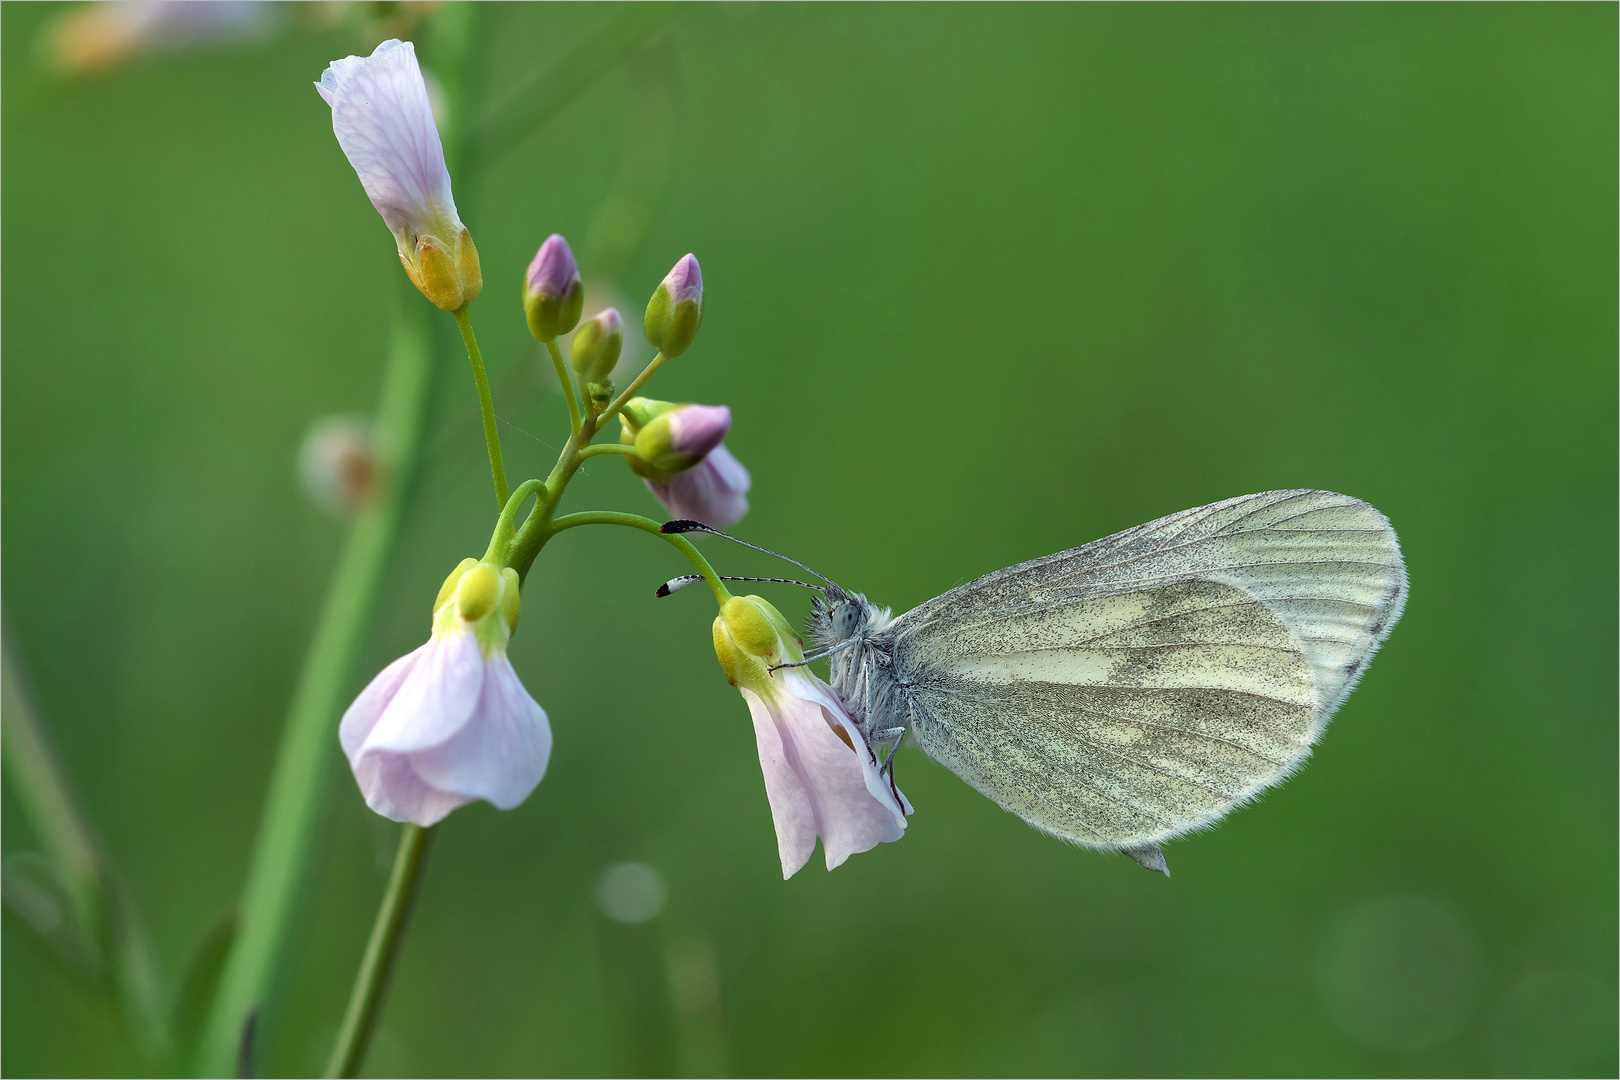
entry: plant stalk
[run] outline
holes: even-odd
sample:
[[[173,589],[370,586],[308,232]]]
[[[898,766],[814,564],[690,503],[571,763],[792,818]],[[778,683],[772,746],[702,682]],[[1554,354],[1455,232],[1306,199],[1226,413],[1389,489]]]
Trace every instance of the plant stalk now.
[[[463,305],[453,313],[464,343],[475,380],[488,456],[495,490],[498,510],[505,507],[509,494],[499,439],[497,418],[495,413],[489,384],[478,344],[471,323],[467,306]],[[574,407],[570,396],[571,412]]]
[[[358,1076],[381,1013],[425,867],[427,855],[437,828],[405,825],[386,892],[369,939],[340,1033],[326,1072],[328,1078]]]

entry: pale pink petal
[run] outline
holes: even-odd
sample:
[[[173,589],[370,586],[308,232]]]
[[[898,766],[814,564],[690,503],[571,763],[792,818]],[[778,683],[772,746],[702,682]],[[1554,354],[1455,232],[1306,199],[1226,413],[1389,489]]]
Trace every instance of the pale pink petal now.
[[[474,632],[465,626],[452,626],[434,639],[387,706],[359,750],[362,755],[375,751],[410,754],[445,743],[464,727],[478,705],[483,686],[485,663]]]
[[[430,645],[425,644],[386,666],[364,689],[345,712],[340,723],[340,744],[352,767],[364,741],[413,668],[417,660]]]
[[[864,752],[854,749],[838,736],[818,703],[783,693],[778,714],[786,757],[801,779],[810,798],[829,871],[838,867],[852,854],[869,850],[883,841],[892,821],[889,809],[869,792],[860,760]]]
[[[789,762],[781,730],[768,703],[745,687],[741,691],[749,707],[755,730],[759,756],[778,841],[784,879],[789,878],[806,864],[814,850],[817,834],[815,813],[802,779]]]
[[[462,795],[435,790],[415,774],[408,756],[367,750],[353,767],[356,780],[369,807],[375,812],[394,821],[407,822],[426,827],[437,823],[453,810],[471,801]]]
[[[726,527],[741,519],[750,507],[746,495],[752,483],[747,469],[729,452],[722,441],[697,465],[672,477],[667,485],[646,480],[647,487],[673,517],[692,519],[717,527]]]
[[[669,417],[670,448],[678,454],[694,459],[707,456],[722,442],[731,424],[731,412],[727,406],[690,405],[676,410]]]
[[[409,229],[420,233],[441,219],[459,224],[442,146],[412,43],[391,39],[380,44],[369,57],[352,56],[331,62],[316,87],[332,108],[334,133],[373,204],[393,232]]]
[[[483,799],[504,810],[516,807],[528,797],[545,773],[552,745],[551,729],[543,708],[527,693],[505,653],[495,653],[486,664],[482,695],[475,712],[457,734],[437,747],[410,756],[415,773],[431,787],[469,799]]]
[[[805,668],[785,670],[780,676],[789,692],[820,704],[828,724],[843,729],[855,747],[865,748],[864,737],[838,697],[821,679]],[[882,842],[892,842],[901,838],[906,826],[906,817],[914,811],[907,800],[881,771],[877,757],[867,748],[858,753],[867,790],[889,813],[891,817]]]

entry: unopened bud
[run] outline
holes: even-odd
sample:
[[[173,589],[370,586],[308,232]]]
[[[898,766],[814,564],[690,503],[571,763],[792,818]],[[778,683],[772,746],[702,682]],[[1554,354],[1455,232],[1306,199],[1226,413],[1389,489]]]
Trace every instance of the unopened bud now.
[[[299,456],[300,476],[306,491],[319,506],[340,519],[351,519],[370,503],[382,486],[383,468],[371,425],[360,417],[336,416],[317,420],[305,437]]]
[[[521,614],[520,584],[515,569],[498,566],[468,557],[462,561],[443,582],[434,603],[436,625],[440,618],[457,618],[477,626],[480,642],[487,648],[493,645],[502,646],[516,628]]]
[[[476,622],[491,612],[500,598],[501,585],[499,570],[487,563],[479,562],[462,575],[456,587],[456,604],[458,613],[465,621]]]
[[[731,422],[729,407],[721,406],[687,405],[664,412],[643,426],[634,438],[637,457],[648,466],[650,472],[667,476],[689,469],[703,460],[725,437]]]
[[[565,239],[560,234],[552,234],[542,243],[525,276],[523,294],[524,309],[531,333],[540,341],[549,341],[573,329],[579,319],[583,305],[583,287],[575,259]]]
[[[796,662],[803,658],[799,639],[785,619],[775,607],[757,595],[731,597],[725,601],[713,625],[713,639],[717,658],[732,685],[747,685],[756,692],[767,691],[770,684],[768,667],[783,662]]]
[[[633,446],[637,433],[648,423],[661,414],[680,407],[674,403],[641,397],[635,397],[628,402],[620,409],[621,432],[620,443]]]
[[[479,564],[479,560],[467,558],[462,560],[443,582],[434,602],[433,609],[435,614],[455,595],[461,578],[470,570]]]
[[[623,321],[617,310],[611,307],[579,326],[573,337],[570,353],[571,364],[575,372],[587,383],[603,383],[612,372],[619,358],[623,343]]]
[[[689,347],[702,322],[704,307],[704,297],[700,267],[694,255],[689,253],[681,258],[654,292],[645,313],[644,328],[647,339],[667,357],[676,357]]]

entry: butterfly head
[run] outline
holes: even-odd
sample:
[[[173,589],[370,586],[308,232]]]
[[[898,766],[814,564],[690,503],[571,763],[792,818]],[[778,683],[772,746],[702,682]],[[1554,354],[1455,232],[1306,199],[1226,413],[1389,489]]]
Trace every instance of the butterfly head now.
[[[824,595],[815,599],[807,625],[811,636],[824,648],[865,637],[886,625],[889,620],[888,612],[877,607],[860,594],[847,592],[838,586],[829,584],[823,591]]]

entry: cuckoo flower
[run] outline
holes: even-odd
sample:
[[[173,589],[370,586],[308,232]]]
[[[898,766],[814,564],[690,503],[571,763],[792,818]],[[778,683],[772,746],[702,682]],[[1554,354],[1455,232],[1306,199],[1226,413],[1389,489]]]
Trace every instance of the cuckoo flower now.
[[[392,39],[380,43],[369,57],[350,56],[330,63],[315,88],[332,108],[333,130],[370,200],[396,238],[400,259],[413,283],[434,305],[451,312],[474,300],[483,287],[477,251],[456,210],[444,153],[413,44]]]
[[[621,443],[633,443],[637,455],[628,459],[631,468],[643,478],[649,490],[673,517],[694,519],[717,527],[726,527],[741,519],[750,507],[746,495],[752,483],[748,471],[722,443],[731,423],[730,409],[724,406],[680,405],[639,398],[632,400],[621,415]]]
[[[467,558],[446,580],[436,601],[431,641],[389,665],[364,689],[343,716],[339,739],[368,806],[384,817],[430,827],[459,806],[481,798],[504,810],[522,804],[544,775],[553,741],[546,713],[523,688],[507,656],[506,645],[520,613],[516,572]]]
[[[730,682],[739,688],[752,714],[758,750],[776,830],[784,878],[790,877],[809,860],[819,835],[829,871],[853,854],[902,838],[911,806],[881,771],[862,734],[833,690],[805,667],[769,669],[803,660],[801,643],[776,608],[757,596],[728,598],[714,624],[714,648]]]

